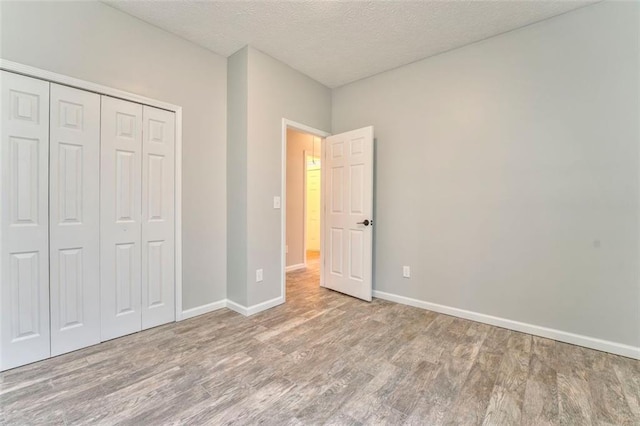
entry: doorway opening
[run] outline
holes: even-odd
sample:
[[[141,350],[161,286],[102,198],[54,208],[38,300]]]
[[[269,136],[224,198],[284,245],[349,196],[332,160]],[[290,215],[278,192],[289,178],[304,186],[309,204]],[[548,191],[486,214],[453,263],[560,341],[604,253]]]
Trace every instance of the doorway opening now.
[[[320,165],[320,248],[316,276],[304,276],[304,288],[320,290],[320,286],[368,301],[373,299],[373,178],[374,142],[373,125],[334,135],[283,119],[282,123],[281,184],[282,191],[281,228],[281,293],[283,302],[287,297],[287,281],[295,282],[293,275],[299,271],[307,271],[310,265],[305,239],[305,222],[304,203],[306,188],[306,177],[308,161],[314,166]],[[287,161],[288,145],[295,146],[294,135],[299,135],[311,144],[311,159],[304,144],[296,147],[303,161]],[[292,197],[299,197],[303,199],[302,210],[298,202],[298,213],[293,210],[294,206],[288,200]],[[303,168],[303,179],[299,177],[301,173],[287,170],[289,164]],[[297,187],[288,187],[288,177],[294,179],[297,174]],[[320,144],[320,163],[317,159],[315,144]],[[288,217],[298,218],[298,225],[287,221]],[[294,244],[294,233],[302,234]],[[312,298],[303,298],[302,302],[309,302]]]
[[[311,288],[319,289],[322,278],[321,264],[323,247],[322,216],[323,203],[322,192],[323,170],[322,171],[323,141],[327,133],[285,120],[283,121],[283,206],[282,210],[283,224],[282,248],[283,252],[283,285],[282,295],[306,294]]]

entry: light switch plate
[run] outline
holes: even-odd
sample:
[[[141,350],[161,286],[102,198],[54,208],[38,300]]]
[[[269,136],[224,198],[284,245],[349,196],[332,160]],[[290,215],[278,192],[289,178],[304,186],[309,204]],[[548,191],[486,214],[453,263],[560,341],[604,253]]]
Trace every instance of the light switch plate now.
[[[263,280],[263,269],[257,269],[256,272],[256,282],[262,282]]]
[[[410,270],[410,266],[403,266],[403,277],[406,278],[410,278],[411,273]]]
[[[276,209],[280,209],[281,207],[281,198],[278,196],[274,196],[273,201],[273,208]]]

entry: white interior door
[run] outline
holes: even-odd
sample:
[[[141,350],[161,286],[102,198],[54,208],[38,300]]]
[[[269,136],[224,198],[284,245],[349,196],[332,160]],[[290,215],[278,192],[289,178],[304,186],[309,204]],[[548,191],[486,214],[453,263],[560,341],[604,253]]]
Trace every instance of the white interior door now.
[[[102,95],[101,128],[101,188],[100,193],[101,215],[100,221],[101,245],[101,336],[103,341],[141,330],[141,222],[142,186],[141,182],[142,120],[142,105]]]
[[[322,168],[326,174],[323,186],[325,204],[323,252],[323,286],[338,291],[369,301],[372,297],[372,253],[373,199],[373,126],[326,137]]]
[[[175,113],[147,106],[143,106],[143,118],[142,173],[143,177],[142,194],[142,328],[144,329],[174,321],[175,317],[174,220],[174,171]]]
[[[50,247],[51,355],[55,356],[100,342],[100,266],[99,262],[100,166],[100,95],[51,83],[50,100],[51,123],[50,128]]]
[[[306,250],[315,251],[320,251],[320,224],[321,202],[321,172],[320,159],[309,155],[305,155],[306,167],[306,219]],[[314,159],[316,162],[314,165]]]
[[[0,165],[0,257],[1,316],[0,337],[0,371],[46,358],[50,355],[49,290],[48,194],[49,158],[49,83],[0,70],[0,104],[1,128]]]

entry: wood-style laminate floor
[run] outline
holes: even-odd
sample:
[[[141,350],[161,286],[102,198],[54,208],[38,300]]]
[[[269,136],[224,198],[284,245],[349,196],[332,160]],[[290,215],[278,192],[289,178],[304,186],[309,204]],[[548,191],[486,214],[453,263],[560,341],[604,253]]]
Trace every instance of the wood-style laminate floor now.
[[[225,309],[185,321],[167,325],[0,374],[0,424],[120,424],[143,425],[184,424],[265,424],[269,425],[364,424],[411,424],[415,425],[466,424],[544,425],[549,424],[640,424],[640,362],[600,352],[380,300],[367,303],[318,287],[318,263],[306,270],[288,274],[286,304],[247,318]]]

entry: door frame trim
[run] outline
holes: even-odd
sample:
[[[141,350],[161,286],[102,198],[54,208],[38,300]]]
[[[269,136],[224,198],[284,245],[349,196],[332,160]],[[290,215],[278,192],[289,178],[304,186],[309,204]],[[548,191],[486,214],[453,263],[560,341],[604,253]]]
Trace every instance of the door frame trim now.
[[[281,278],[281,297],[282,303],[286,302],[286,187],[287,151],[287,129],[292,129],[316,136],[321,137],[321,158],[324,158],[324,139],[332,134],[331,133],[300,123],[282,117],[281,148],[281,240],[280,244],[281,260],[281,266],[280,270]],[[321,209],[321,255],[324,249],[324,235],[323,231],[324,221],[324,209]],[[324,182],[324,169],[321,168],[321,186]],[[321,283],[323,282],[322,269],[321,267]]]
[[[174,181],[175,211],[174,215],[175,255],[175,321],[182,321],[182,292],[183,288],[182,277],[182,107],[177,105],[157,100],[110,87],[46,70],[0,58],[0,69],[10,72],[95,93],[154,107],[170,111],[175,113],[175,172]]]

